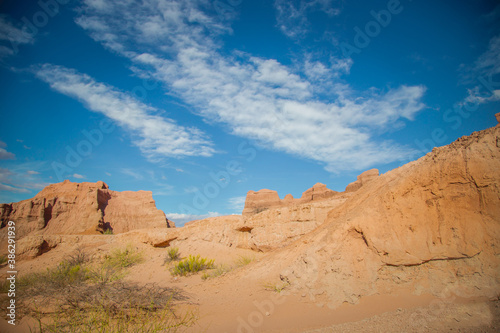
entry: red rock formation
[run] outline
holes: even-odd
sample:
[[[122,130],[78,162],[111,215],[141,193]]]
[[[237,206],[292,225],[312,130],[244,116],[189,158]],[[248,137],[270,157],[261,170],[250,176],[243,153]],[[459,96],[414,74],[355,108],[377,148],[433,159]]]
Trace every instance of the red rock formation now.
[[[330,198],[339,193],[335,191],[328,189],[325,184],[317,183],[311,188],[302,193],[302,197],[295,200],[291,194],[287,194],[283,200],[280,200],[278,193],[272,190],[264,189],[257,192],[253,191],[249,191],[246,198],[245,205],[242,215],[245,216],[250,216],[264,211],[268,209],[284,207],[294,204],[301,204]]]
[[[328,189],[325,184],[320,183],[316,183],[313,187],[303,192],[302,196],[300,200],[301,203],[304,203],[312,201],[326,199],[331,197],[338,193],[338,192]]]
[[[361,188],[364,184],[366,184],[379,176],[379,171],[376,169],[372,169],[364,172],[357,177],[357,180],[351,183],[346,187],[345,192],[354,192]]]
[[[351,195],[345,203],[330,211],[326,222],[310,233],[301,238],[301,242],[308,245],[295,248],[289,247],[283,250],[289,258],[297,258],[282,274],[283,279],[300,288],[309,289],[311,295],[322,295],[333,308],[345,302],[356,303],[360,297],[377,293],[392,293],[402,289],[411,290],[416,293],[431,293],[435,295],[447,295],[454,294],[465,297],[480,296],[496,297],[500,292],[500,167],[500,125],[459,139],[450,145],[437,148],[418,160],[396,169],[372,180],[368,186],[363,186]],[[254,266],[255,274],[260,273]]]
[[[272,190],[263,189],[256,192],[254,191],[248,191],[245,202],[244,211],[243,209],[242,215],[250,215],[259,213],[270,208],[281,207],[282,203],[277,192]]]
[[[2,228],[10,220],[16,222],[16,234],[18,239],[32,233],[43,234],[96,234],[108,229],[116,233],[121,233],[134,229],[173,226],[166,218],[164,213],[156,208],[151,192],[144,191],[132,192],[118,192],[110,190],[104,182],[90,183],[73,183],[67,180],[62,183],[49,185],[40,192],[34,198],[15,203],[0,205],[0,214]],[[4,229],[0,233],[0,239],[4,239]]]

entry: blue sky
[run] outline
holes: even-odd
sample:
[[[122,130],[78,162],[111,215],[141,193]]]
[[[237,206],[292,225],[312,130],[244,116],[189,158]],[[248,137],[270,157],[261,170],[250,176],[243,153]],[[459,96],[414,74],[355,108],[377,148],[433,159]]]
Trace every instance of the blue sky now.
[[[242,0],[142,1],[94,0],[80,1],[56,0],[25,2],[5,0],[0,3],[0,202],[12,202],[30,198],[48,184],[68,179],[75,182],[104,180],[113,190],[151,190],[158,207],[179,224],[192,219],[241,212],[247,190],[276,189],[282,198],[289,193],[296,197],[319,181],[332,189],[341,191],[363,171],[377,167],[382,173],[421,157],[435,146],[445,145],[466,134],[494,126],[500,98],[500,7],[496,1],[424,1]]]

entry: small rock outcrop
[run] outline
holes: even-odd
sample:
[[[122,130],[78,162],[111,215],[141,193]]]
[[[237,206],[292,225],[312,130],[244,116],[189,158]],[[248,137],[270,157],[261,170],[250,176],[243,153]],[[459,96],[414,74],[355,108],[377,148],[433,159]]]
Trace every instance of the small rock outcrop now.
[[[280,199],[278,193],[272,190],[264,189],[257,191],[248,191],[246,199],[244,209],[242,213],[243,216],[249,216],[274,208],[284,207],[295,204],[300,204],[327,199],[332,197],[339,193],[335,191],[328,189],[325,184],[317,183],[311,188],[305,191],[300,198],[295,199],[291,194],[287,194],[283,200]]]
[[[259,213],[267,209],[281,207],[282,203],[277,192],[273,190],[263,189],[256,192],[254,191],[248,191],[245,202],[244,211],[243,209],[242,215],[251,215]]]
[[[364,185],[371,181],[379,176],[379,170],[375,169],[371,169],[364,172],[360,174],[357,178],[357,180],[351,183],[346,187],[345,192],[354,192],[358,190]]]
[[[313,187],[303,192],[301,199],[300,198],[301,203],[305,203],[307,202],[325,199],[332,197],[336,194],[338,193],[338,192],[328,189],[325,184],[320,183],[316,183]]]
[[[0,216],[1,220],[0,241],[5,238],[5,227],[9,220],[16,222],[16,235],[18,239],[31,234],[58,235],[69,234],[97,234],[109,229],[116,233],[121,233],[140,228],[174,227],[173,223],[167,220],[165,214],[156,208],[151,192],[147,191],[130,192],[132,191],[119,192],[110,190],[102,180],[96,183],[73,183],[67,180],[61,183],[53,184],[46,187],[33,198],[15,203],[5,204],[0,204]]]

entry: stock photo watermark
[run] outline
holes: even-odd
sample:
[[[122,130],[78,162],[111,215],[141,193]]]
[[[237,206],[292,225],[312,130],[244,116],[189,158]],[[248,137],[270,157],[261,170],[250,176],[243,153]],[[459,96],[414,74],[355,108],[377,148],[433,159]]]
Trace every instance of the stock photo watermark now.
[[[363,27],[355,26],[353,29],[355,33],[352,43],[344,42],[340,43],[341,52],[345,58],[349,58],[354,54],[360,54],[362,50],[368,47],[373,39],[379,36],[383,29],[388,27],[392,21],[394,17],[402,13],[404,8],[400,0],[389,0],[386,5],[386,8],[378,11],[372,10],[371,9],[370,14],[373,19],[367,22]],[[410,2],[413,0],[405,0]]]
[[[51,19],[58,15],[60,12],[61,6],[67,5],[71,0],[41,0],[36,3],[40,9],[33,14],[28,17],[24,15],[21,19],[23,26],[21,29],[23,36],[28,39],[33,39],[39,34],[40,30],[47,26]],[[16,54],[19,52],[19,46],[20,42],[16,41],[15,37],[10,40],[13,53]]]
[[[244,0],[225,0],[227,1],[220,0],[216,0],[213,4],[214,8],[218,15],[221,19],[225,19],[231,17],[236,11],[236,7],[240,6],[243,1]]]
[[[226,188],[234,178],[243,172],[243,164],[234,158],[226,163],[225,168],[216,172],[211,171],[208,174],[210,181],[206,182],[202,188],[195,191],[190,205],[186,204],[179,204],[179,210],[181,214],[194,215],[200,214],[200,211],[206,208],[212,200],[219,196],[222,190]],[[244,157],[246,162],[250,163],[257,157],[257,148],[244,141],[238,147],[238,155]]]
[[[481,99],[487,99],[496,96],[496,90],[500,89],[500,81],[494,81],[493,75],[492,74],[485,76],[479,76],[477,79],[481,86],[476,86],[473,91],[473,95],[462,103],[457,103],[453,109],[449,108],[443,113],[442,120],[454,130],[460,128],[466,119],[470,118],[474,113],[478,111]],[[418,149],[419,154],[424,154],[430,151],[435,147],[442,145],[449,139],[444,129],[440,127],[436,127],[431,132],[431,137],[423,140],[414,139],[414,142]]]
[[[9,221],[7,225],[8,254],[7,257],[7,289],[8,305],[6,309],[7,322],[12,325],[16,325],[16,280],[17,276],[16,263],[16,226],[14,221]]]

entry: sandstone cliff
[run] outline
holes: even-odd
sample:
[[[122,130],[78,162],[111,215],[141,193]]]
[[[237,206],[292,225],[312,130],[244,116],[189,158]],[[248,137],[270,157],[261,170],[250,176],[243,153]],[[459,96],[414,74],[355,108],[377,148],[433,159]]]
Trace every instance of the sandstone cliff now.
[[[146,191],[130,192],[118,192],[110,190],[104,182],[90,183],[73,183],[67,180],[62,183],[49,185],[37,194],[34,198],[15,203],[0,205],[0,214],[2,230],[0,230],[0,239],[5,238],[5,225],[10,220],[16,222],[16,235],[18,239],[31,234],[45,235],[80,234],[97,234],[109,229],[116,233],[121,233],[140,228],[174,227],[173,223],[167,220],[164,213],[156,208],[151,192]]]
[[[280,199],[278,193],[272,190],[264,189],[257,191],[249,191],[247,194],[244,209],[242,215],[249,216],[262,212],[268,209],[283,207],[286,207],[295,204],[301,204],[323,200],[333,197],[339,193],[335,191],[328,189],[325,184],[317,183],[311,188],[305,191],[300,198],[296,199],[295,200],[291,194],[286,195],[283,200]]]
[[[399,290],[412,290],[415,294],[428,293],[447,297],[451,295],[496,297],[500,292],[500,125],[460,139],[448,146],[437,148],[418,160],[380,176],[360,188],[342,204],[330,211],[325,223],[299,240],[253,267],[253,274],[266,274],[270,262],[281,262],[280,277],[311,298],[334,307],[346,302],[356,303],[360,297],[380,293],[395,293]]]

